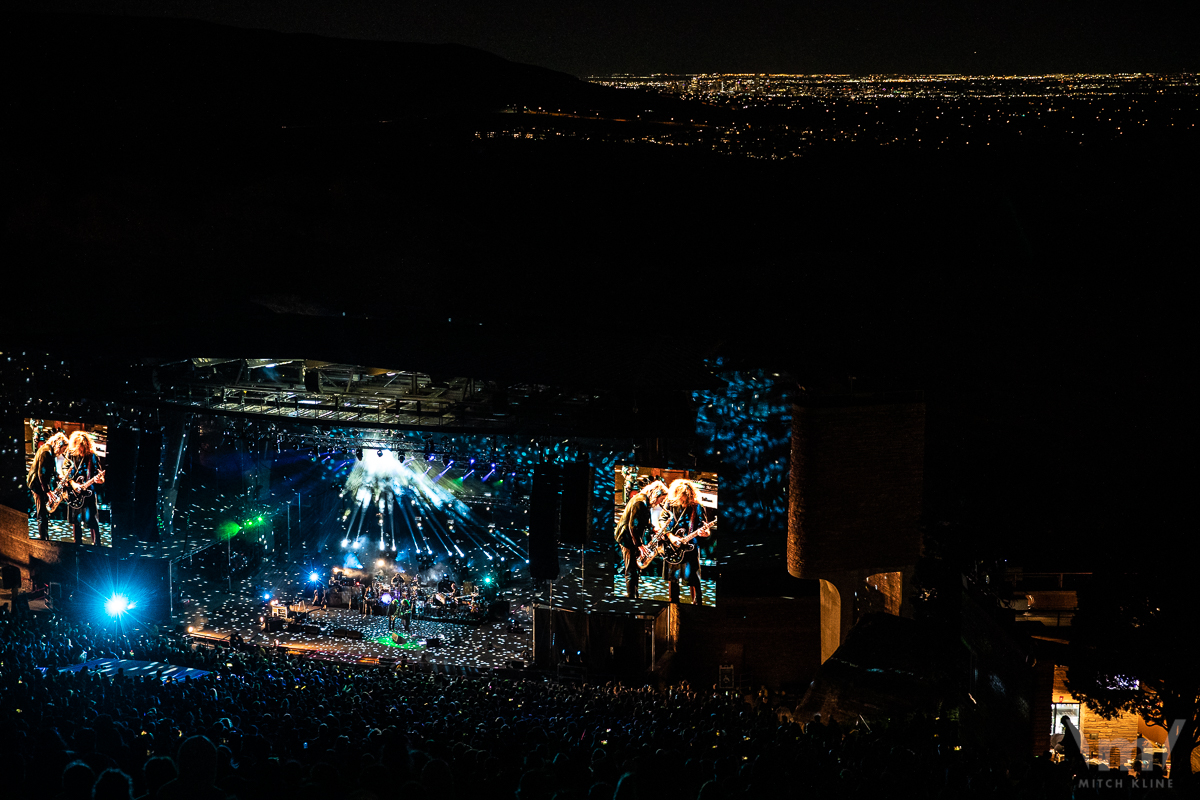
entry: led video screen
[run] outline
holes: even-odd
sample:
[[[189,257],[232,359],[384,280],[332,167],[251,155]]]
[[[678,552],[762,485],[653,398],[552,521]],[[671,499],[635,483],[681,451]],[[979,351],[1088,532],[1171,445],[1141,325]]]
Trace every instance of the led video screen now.
[[[29,537],[35,539],[112,547],[111,511],[105,495],[105,483],[108,458],[108,425],[82,422],[26,418],[25,426],[26,485],[29,491]]]
[[[717,588],[718,477],[714,472],[619,465],[615,467],[614,550],[614,576],[612,594],[624,598],[716,606]]]

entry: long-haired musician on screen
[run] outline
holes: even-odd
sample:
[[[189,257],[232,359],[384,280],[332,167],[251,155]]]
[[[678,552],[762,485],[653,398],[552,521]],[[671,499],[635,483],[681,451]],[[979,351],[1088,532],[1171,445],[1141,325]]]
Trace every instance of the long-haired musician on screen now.
[[[56,432],[38,448],[27,477],[27,484],[33,494],[38,530],[38,539],[48,540],[50,510],[49,506],[53,497],[60,488],[60,478],[57,460],[65,455],[69,444],[66,435],[61,432]]]
[[[685,545],[684,538],[704,525],[705,517],[697,486],[694,482],[681,478],[671,482],[667,495],[666,506],[668,519],[664,526],[667,533],[667,539],[674,547],[691,546],[684,553],[682,559],[676,565],[664,558],[663,576],[668,582],[669,598],[671,602],[679,602],[681,579],[689,585],[692,605],[702,605],[703,601],[699,554],[694,539]],[[707,538],[712,533],[705,531],[698,537]]]
[[[74,431],[69,438],[63,474],[76,498],[69,509],[68,518],[73,530],[75,543],[82,544],[82,528],[86,526],[91,534],[92,544],[100,544],[98,505],[94,487],[104,483],[104,477],[92,435],[83,431]]]
[[[646,543],[653,535],[652,509],[663,504],[667,495],[667,487],[661,480],[655,480],[633,495],[628,501],[615,530],[615,538],[622,551],[623,561],[623,573],[627,598],[638,598],[639,573],[638,560],[645,552]]]

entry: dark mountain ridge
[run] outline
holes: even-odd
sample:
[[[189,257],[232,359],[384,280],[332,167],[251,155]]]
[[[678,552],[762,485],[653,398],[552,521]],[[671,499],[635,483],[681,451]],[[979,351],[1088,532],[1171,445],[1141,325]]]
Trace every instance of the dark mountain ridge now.
[[[488,112],[510,107],[593,109],[609,107],[618,112],[638,105],[646,95],[609,89],[552,70],[513,62],[466,46],[337,39],[311,35],[236,28],[190,20],[78,15],[9,13],[0,36],[0,57],[12,79],[6,89],[7,127],[43,129],[61,125],[156,129],[371,123],[436,115]],[[659,106],[680,105],[681,101],[659,97]]]

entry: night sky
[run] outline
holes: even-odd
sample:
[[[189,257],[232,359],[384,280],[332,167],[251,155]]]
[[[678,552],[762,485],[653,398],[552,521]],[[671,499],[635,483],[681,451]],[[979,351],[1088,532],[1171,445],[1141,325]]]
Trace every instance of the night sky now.
[[[1200,59],[1184,3],[1041,0],[969,0],[898,3],[879,0],[845,0],[836,3],[807,0],[757,0],[753,2],[524,2],[444,2],[400,3],[387,0],[269,0],[247,3],[236,0],[111,0],[82,3],[77,0],[21,1],[15,5],[33,10],[86,10],[93,13],[177,16],[235,25],[342,37],[430,43],[456,43],[482,49],[512,60],[583,76],[617,73],[688,72],[1035,74],[1057,72],[1164,72],[1200,70]]]

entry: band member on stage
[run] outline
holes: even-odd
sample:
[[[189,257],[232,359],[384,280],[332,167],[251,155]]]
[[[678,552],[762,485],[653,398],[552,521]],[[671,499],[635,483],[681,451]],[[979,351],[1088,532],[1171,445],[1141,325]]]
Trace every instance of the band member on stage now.
[[[630,598],[638,598],[639,569],[637,563],[639,556],[646,552],[646,542],[654,533],[651,509],[662,505],[667,496],[668,490],[661,480],[655,480],[632,496],[626,505],[615,531],[615,538],[622,550],[624,562],[623,574],[625,579],[626,596]]]
[[[68,518],[73,528],[75,544],[82,544],[82,527],[86,526],[90,530],[93,546],[100,542],[98,507],[95,490],[90,488],[104,483],[104,478],[95,449],[93,436],[83,431],[75,431],[69,438],[66,457],[72,466],[64,474],[73,493],[82,494],[82,507],[78,508],[71,506],[68,512]],[[90,481],[90,486],[84,487]]]
[[[371,583],[369,581],[364,584],[363,588],[361,604],[361,616],[370,616],[371,612],[371,605],[374,598],[374,594]]]
[[[673,546],[683,546],[682,538],[704,525],[705,519],[696,484],[686,479],[677,479],[671,483],[667,498],[668,519],[664,527],[667,532],[667,539]],[[663,578],[668,581],[670,603],[679,603],[680,576],[689,585],[692,605],[703,605],[699,552],[693,539],[681,562],[674,565],[664,558]],[[706,531],[698,536],[704,539],[712,534]]]
[[[400,598],[393,596],[387,608],[388,626],[388,630],[391,631],[395,629],[396,619],[399,614],[400,604]]]
[[[403,622],[405,632],[410,634],[413,615],[413,611],[415,603],[414,600],[406,596],[400,602],[400,612]]]
[[[32,491],[38,525],[38,539],[48,540],[49,514],[48,506],[52,493],[59,489],[60,478],[57,465],[57,459],[63,456],[68,448],[68,439],[63,433],[57,432],[38,448],[27,477],[27,484]]]

